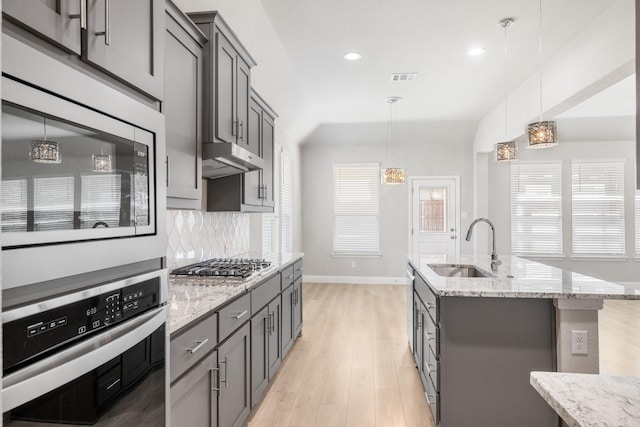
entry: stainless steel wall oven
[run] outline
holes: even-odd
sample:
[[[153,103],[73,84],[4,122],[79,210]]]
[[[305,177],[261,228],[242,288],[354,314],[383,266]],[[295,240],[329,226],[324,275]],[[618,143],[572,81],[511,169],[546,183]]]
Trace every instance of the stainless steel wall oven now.
[[[162,270],[137,276],[3,312],[3,406],[5,426],[85,425],[130,427],[151,426],[165,426],[167,417],[168,387],[168,366],[166,358],[168,346],[168,332],[165,328],[167,317],[167,271]]]

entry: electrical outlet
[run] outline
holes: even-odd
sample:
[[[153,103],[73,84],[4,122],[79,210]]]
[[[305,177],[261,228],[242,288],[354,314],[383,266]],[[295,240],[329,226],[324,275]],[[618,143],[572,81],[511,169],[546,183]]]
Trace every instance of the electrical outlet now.
[[[571,330],[571,354],[577,354],[584,355],[588,354],[588,331],[576,330]]]
[[[354,268],[355,270],[356,266],[356,261],[352,261],[351,264],[351,268]]]

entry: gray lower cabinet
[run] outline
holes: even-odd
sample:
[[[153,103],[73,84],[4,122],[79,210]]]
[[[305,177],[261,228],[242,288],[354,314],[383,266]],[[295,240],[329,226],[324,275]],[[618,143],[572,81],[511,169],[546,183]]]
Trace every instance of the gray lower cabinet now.
[[[281,364],[280,319],[281,296],[279,295],[251,319],[251,408],[260,402],[265,391],[269,381],[273,376]]]
[[[171,426],[205,427],[217,427],[217,393],[218,383],[217,379],[218,369],[218,358],[216,350],[197,363],[184,377],[171,385]]]
[[[294,288],[293,284],[289,284],[282,294],[282,321],[281,323],[282,327],[281,334],[282,336],[281,341],[282,353],[283,357],[286,355],[292,346],[295,338],[293,326],[293,308]]]
[[[203,48],[207,40],[197,27],[175,5],[172,1],[168,0],[166,13],[165,56],[165,99],[163,105],[163,111],[165,115],[167,152],[166,166],[167,170],[167,207],[197,209],[201,208],[202,186],[202,70]]]
[[[250,322],[246,322],[243,326],[230,336],[218,349],[218,362],[220,371],[218,403],[218,418],[220,427],[241,427],[249,415],[250,407]]]
[[[141,0],[133,2],[126,0],[89,0],[64,1],[54,0],[31,1],[17,0],[5,0],[2,4],[3,14],[15,23],[42,38],[68,51],[81,56],[83,60],[90,63],[124,83],[137,89],[158,100],[162,100],[164,91],[163,64],[164,0]],[[81,4],[87,5],[81,9]]]
[[[292,326],[294,333],[294,337],[301,335],[302,331],[302,277],[298,277],[295,281],[293,287],[293,298],[292,313],[293,311],[292,320]]]

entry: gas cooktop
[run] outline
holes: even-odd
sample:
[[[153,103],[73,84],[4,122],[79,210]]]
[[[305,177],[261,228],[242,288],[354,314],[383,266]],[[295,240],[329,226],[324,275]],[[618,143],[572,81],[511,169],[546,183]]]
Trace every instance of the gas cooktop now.
[[[247,278],[254,274],[254,273],[270,266],[272,263],[264,259],[234,258],[214,258],[212,259],[200,262],[183,267],[174,269],[170,274],[181,276],[202,276],[232,278]]]

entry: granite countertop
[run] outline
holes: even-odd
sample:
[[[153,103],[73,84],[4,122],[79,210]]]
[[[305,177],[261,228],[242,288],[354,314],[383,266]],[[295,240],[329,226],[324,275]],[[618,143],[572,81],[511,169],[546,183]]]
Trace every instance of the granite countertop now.
[[[303,257],[303,253],[288,253],[274,255],[266,258],[272,265],[247,279],[227,279],[204,277],[188,277],[170,276],[169,283],[169,306],[170,310],[169,329],[172,334],[197,319],[216,309],[235,297],[248,292],[254,287],[266,279],[292,264]],[[247,257],[243,255],[238,257]]]
[[[531,372],[530,383],[543,398],[563,419],[571,427],[623,427],[640,426],[640,377],[627,377],[591,374],[583,374],[544,372]]]
[[[605,299],[640,299],[640,290],[614,283],[605,281],[514,256],[498,256],[502,263],[496,272],[491,271],[490,256],[462,256],[453,260],[435,256],[418,259],[409,257],[409,261],[429,284],[435,293],[441,296],[529,298]],[[446,264],[449,263],[475,265],[488,272],[495,277],[443,277],[435,273],[427,264]]]

